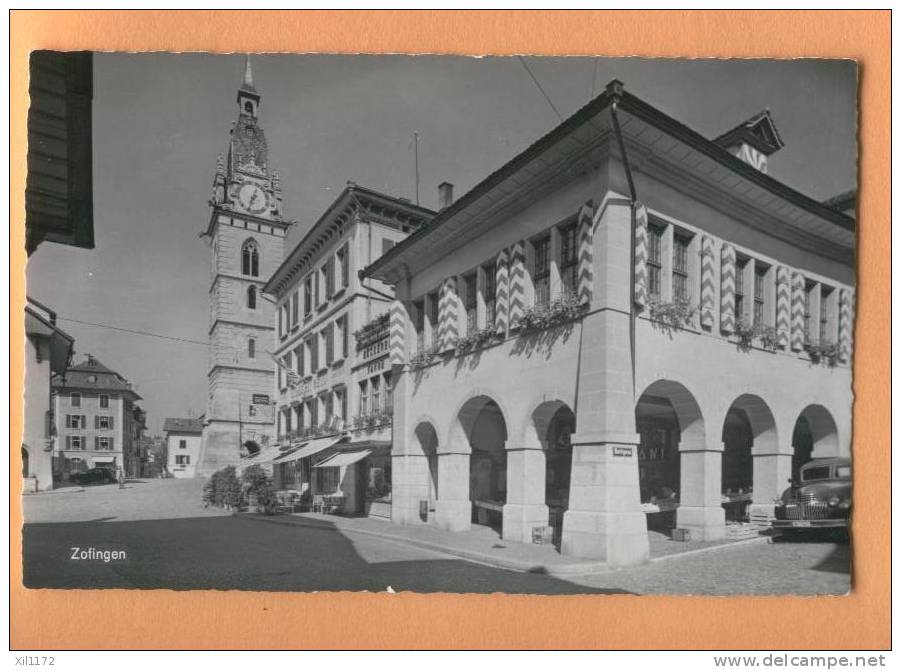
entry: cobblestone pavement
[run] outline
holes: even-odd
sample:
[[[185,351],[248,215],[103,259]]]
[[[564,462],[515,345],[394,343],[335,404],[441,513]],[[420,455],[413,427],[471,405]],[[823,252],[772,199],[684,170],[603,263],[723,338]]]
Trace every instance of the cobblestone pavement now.
[[[266,523],[230,515],[216,508],[203,508],[199,502],[202,480],[129,480],[124,490],[112,485],[24,496],[25,526],[23,530],[26,586],[64,588],[232,588],[254,590],[405,590],[421,591],[539,593],[670,593],[707,594],[846,593],[850,587],[848,545],[818,541],[739,544],[667,558],[646,565],[589,576],[563,578],[504,570],[450,557],[432,550],[338,529],[326,518],[305,528]],[[73,546],[125,551],[128,559],[107,562],[70,559]]]

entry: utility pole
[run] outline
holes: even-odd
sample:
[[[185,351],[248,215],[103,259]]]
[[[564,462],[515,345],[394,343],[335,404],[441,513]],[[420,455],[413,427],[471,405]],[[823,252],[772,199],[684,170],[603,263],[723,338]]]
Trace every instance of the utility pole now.
[[[419,134],[418,131],[414,131],[414,154],[415,176],[415,200],[417,207],[420,203],[419,184],[419,172],[418,149]]]

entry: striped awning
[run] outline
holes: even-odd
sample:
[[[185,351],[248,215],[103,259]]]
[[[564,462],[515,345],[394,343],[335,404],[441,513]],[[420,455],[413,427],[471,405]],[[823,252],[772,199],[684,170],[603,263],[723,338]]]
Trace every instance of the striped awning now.
[[[332,467],[342,467],[350,465],[364,459],[371,454],[371,450],[361,450],[363,451],[345,452],[341,452],[313,466],[317,468]]]

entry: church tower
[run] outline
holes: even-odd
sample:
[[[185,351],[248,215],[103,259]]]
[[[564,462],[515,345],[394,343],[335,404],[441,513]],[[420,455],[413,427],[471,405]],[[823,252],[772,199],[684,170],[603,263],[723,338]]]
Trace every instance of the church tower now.
[[[282,261],[284,241],[291,222],[283,219],[281,188],[278,173],[270,168],[266,137],[258,122],[260,96],[254,86],[251,63],[248,55],[243,83],[237,91],[238,116],[232,127],[227,154],[219,156],[210,200],[211,214],[208,225],[202,236],[208,243],[211,255],[208,397],[197,475],[206,476],[224,466],[237,464],[242,453],[251,453],[265,446],[273,439],[274,419],[270,397],[274,384],[273,364],[266,352],[274,341],[274,306],[261,296],[261,289]]]

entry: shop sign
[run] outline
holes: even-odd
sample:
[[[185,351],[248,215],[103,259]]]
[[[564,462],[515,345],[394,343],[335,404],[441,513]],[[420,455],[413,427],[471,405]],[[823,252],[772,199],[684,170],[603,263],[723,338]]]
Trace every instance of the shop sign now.
[[[270,404],[270,399],[268,395],[262,394],[253,394],[252,399],[253,404],[259,404],[266,405]]]
[[[631,457],[633,453],[632,447],[620,446],[614,446],[612,452],[614,457]]]

